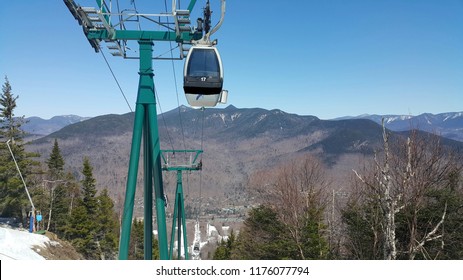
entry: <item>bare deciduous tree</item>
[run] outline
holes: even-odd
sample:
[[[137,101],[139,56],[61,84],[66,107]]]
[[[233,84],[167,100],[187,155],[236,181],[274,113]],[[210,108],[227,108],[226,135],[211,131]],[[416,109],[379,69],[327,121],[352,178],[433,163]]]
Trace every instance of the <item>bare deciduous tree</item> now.
[[[307,220],[311,218],[309,209],[314,210],[316,215],[323,219],[323,214],[327,201],[327,190],[330,184],[325,173],[325,168],[321,162],[313,156],[309,155],[304,156],[288,163],[266,171],[258,172],[252,177],[250,183],[252,190],[259,199],[258,202],[269,206],[276,211],[281,222],[285,225],[298,249],[300,257],[303,259],[307,258],[304,248],[307,241],[302,230]]]
[[[397,254],[396,237],[396,230],[395,215],[403,208],[402,199],[402,193],[397,191],[393,186],[391,169],[390,164],[389,138],[383,122],[384,159],[382,163],[380,163],[375,153],[375,170],[372,182],[368,181],[354,170],[354,172],[360,180],[364,184],[374,192],[379,205],[381,212],[380,216],[382,220],[381,223],[384,238],[383,247],[383,253],[384,259],[389,260],[396,259]]]
[[[380,222],[379,227],[371,228],[375,236],[380,234],[382,241],[383,258],[390,260],[396,259],[400,253],[401,258],[415,259],[418,253],[422,254],[423,258],[435,258],[426,249],[426,244],[439,239],[444,247],[443,229],[448,209],[446,200],[440,207],[440,214],[427,217],[422,213],[436,199],[429,196],[431,192],[441,191],[449,186],[452,174],[461,174],[462,169],[461,162],[454,158],[455,154],[444,151],[438,137],[421,137],[417,131],[413,131],[405,142],[400,142],[394,147],[390,147],[390,140],[383,123],[383,152],[381,160],[375,153],[374,168],[370,174],[362,175],[354,170],[354,172],[364,187],[364,204],[366,198],[372,200],[374,204],[378,205]],[[398,225],[401,228],[400,233],[408,236],[397,236]],[[401,218],[401,222],[397,221],[399,213]]]

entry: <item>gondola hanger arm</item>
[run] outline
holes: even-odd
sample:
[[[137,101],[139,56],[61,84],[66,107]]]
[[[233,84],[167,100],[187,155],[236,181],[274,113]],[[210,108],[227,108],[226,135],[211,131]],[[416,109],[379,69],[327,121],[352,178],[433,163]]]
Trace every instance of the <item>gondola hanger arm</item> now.
[[[210,40],[210,36],[216,32],[221,26],[224,20],[226,9],[226,0],[221,0],[221,17],[219,21],[214,27],[214,28],[207,33],[198,41],[197,40],[197,44],[207,45],[211,45],[216,44],[216,41],[212,42]]]

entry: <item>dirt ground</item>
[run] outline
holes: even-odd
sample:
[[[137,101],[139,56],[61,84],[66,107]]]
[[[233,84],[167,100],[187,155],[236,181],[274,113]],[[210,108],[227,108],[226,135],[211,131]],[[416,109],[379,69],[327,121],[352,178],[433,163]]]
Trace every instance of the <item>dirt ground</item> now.
[[[70,243],[66,241],[59,239],[55,234],[50,232],[46,232],[45,235],[52,241],[46,244],[46,248],[36,246],[34,249],[36,252],[48,260],[83,260],[84,258],[78,253],[76,251]]]

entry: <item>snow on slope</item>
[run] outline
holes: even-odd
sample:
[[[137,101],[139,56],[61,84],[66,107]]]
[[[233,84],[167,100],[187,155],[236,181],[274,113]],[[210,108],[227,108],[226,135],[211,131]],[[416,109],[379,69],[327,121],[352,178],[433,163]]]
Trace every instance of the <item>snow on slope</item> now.
[[[49,238],[45,236],[37,234],[29,233],[28,231],[22,230],[14,229],[0,225],[0,260],[44,260],[45,258],[39,255],[33,248],[34,246],[39,247],[35,249],[40,251],[40,247],[45,248],[45,244],[51,242]]]

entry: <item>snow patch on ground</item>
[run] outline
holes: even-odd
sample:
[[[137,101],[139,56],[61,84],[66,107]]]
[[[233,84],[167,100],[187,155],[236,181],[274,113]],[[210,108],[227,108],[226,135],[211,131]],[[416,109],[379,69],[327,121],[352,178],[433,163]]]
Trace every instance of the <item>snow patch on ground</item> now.
[[[31,233],[25,230],[13,229],[8,227],[0,226],[0,260],[45,260],[45,258],[39,255],[36,251],[40,251],[40,247],[42,248],[46,248],[46,244],[51,242],[48,237],[42,235]]]

